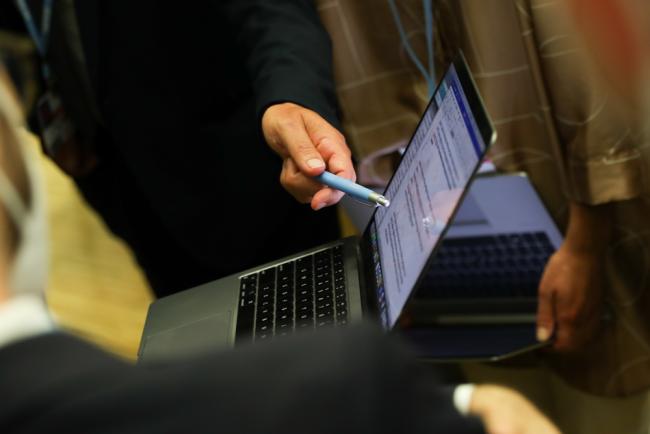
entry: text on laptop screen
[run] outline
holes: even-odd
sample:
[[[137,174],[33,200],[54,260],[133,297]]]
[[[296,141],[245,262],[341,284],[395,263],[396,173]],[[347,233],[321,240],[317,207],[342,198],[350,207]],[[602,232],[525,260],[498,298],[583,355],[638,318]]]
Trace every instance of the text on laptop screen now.
[[[370,227],[370,236],[373,252],[378,298],[381,318],[385,328],[393,327],[413,289],[420,274],[457,206],[470,179],[485,151],[485,146],[453,64],[438,89],[407,149],[398,168],[384,194],[391,202],[390,208],[379,208]]]

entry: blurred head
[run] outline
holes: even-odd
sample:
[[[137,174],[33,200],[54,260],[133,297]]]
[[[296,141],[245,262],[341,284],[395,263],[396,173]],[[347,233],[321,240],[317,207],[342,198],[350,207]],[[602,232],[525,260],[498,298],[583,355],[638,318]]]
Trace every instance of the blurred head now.
[[[44,209],[35,166],[33,162],[26,158],[24,120],[18,94],[12,84],[6,68],[0,62],[0,301],[6,300],[10,296],[26,294],[42,295],[45,287],[46,255]]]
[[[630,114],[646,125],[650,123],[650,50],[650,0],[567,0],[578,29],[604,75],[630,110]]]
[[[19,152],[17,139],[15,133],[15,127],[19,113],[19,102],[14,89],[10,84],[8,74],[4,66],[0,64],[0,171],[3,177],[12,184],[24,203],[29,203],[29,187],[26,169]],[[20,240],[20,232],[18,227],[11,217],[8,209],[4,206],[0,206],[0,299],[7,296],[6,289],[8,285],[10,267]]]

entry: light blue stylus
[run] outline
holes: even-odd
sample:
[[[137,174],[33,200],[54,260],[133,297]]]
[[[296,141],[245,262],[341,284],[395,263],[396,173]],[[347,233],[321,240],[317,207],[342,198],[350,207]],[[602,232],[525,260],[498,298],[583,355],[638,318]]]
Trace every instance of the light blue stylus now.
[[[357,199],[386,207],[390,205],[389,199],[369,189],[347,179],[340,177],[329,172],[327,171],[313,178],[314,179],[330,187],[341,191]]]

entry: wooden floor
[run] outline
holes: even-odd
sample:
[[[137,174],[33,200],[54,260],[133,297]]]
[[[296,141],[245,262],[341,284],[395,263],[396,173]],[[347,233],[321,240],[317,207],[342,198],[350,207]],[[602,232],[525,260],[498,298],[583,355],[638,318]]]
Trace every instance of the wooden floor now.
[[[72,182],[54,165],[39,152],[35,152],[43,169],[47,192],[51,258],[49,283],[47,299],[52,311],[63,327],[94,342],[110,351],[130,359],[135,358],[148,306],[153,297],[144,278],[134,262],[129,250],[121,241],[110,235],[97,215],[84,204]]]

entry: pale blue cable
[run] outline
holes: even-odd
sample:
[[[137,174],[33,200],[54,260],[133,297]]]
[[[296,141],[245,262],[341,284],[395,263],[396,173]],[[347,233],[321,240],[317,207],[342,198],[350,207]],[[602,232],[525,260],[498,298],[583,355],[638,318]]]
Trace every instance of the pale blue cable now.
[[[424,66],[412,48],[405,31],[400,18],[399,12],[395,3],[395,0],[387,0],[397,28],[404,47],[408,55],[412,61],[428,83],[429,88],[431,87],[431,83],[432,79]]]

